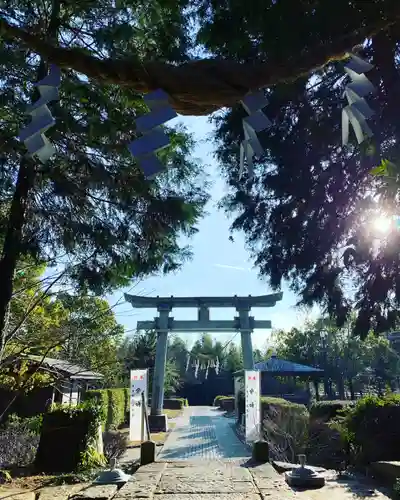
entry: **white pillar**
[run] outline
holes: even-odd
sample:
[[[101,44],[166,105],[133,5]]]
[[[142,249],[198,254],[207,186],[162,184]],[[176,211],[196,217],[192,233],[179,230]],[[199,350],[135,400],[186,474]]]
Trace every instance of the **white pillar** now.
[[[241,340],[243,359],[243,365],[245,370],[253,370],[254,368],[253,350],[252,345],[252,341],[251,337],[252,329],[250,325],[250,319],[249,314],[250,308],[238,308],[240,328],[241,336]]]
[[[153,377],[151,409],[151,415],[161,415],[163,410],[164,388],[165,373],[167,352],[168,336],[168,320],[171,309],[168,305],[167,307],[158,307],[159,315],[157,329],[157,339],[155,364]]]

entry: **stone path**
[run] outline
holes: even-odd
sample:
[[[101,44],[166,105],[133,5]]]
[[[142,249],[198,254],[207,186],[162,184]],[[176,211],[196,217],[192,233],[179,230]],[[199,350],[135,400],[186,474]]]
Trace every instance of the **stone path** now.
[[[294,494],[270,464],[256,465],[249,462],[240,464],[218,460],[210,462],[205,460],[201,462],[197,460],[193,462],[156,463],[139,468],[131,480],[118,491],[112,500],[133,500],[146,498],[156,500],[292,500]]]
[[[212,407],[190,407],[185,409],[184,414],[180,418],[176,420],[176,426],[169,436],[162,450],[157,459],[157,461],[207,460],[244,461],[251,457],[251,450],[239,440],[234,430],[234,419],[224,417],[222,412]]]

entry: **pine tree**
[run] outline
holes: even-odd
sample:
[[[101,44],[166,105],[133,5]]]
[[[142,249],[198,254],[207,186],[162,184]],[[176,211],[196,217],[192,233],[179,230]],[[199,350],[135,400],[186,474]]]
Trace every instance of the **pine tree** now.
[[[331,63],[311,77],[299,78],[295,83],[276,86],[268,92],[269,104],[264,111],[273,122],[272,128],[259,135],[266,153],[257,163],[254,181],[250,182],[248,178],[239,179],[239,146],[243,136],[242,119],[246,112],[239,106],[216,117],[218,149],[218,156],[230,190],[223,203],[228,214],[236,214],[231,228],[244,231],[249,248],[261,275],[269,279],[271,286],[277,290],[285,279],[300,296],[300,303],[310,306],[317,303],[342,326],[354,307],[358,314],[353,331],[364,338],[372,328],[378,334],[397,326],[400,301],[399,253],[400,234],[397,230],[382,236],[378,246],[374,237],[378,236],[372,220],[382,211],[395,215],[399,214],[398,182],[391,183],[387,177],[372,175],[382,158],[398,163],[400,130],[396,112],[400,94],[399,54],[400,26],[396,24],[386,31],[378,34],[366,44],[361,54],[376,66],[368,75],[378,90],[368,101],[376,114],[371,122],[375,135],[373,141],[359,146],[355,140],[347,147],[341,146],[341,114],[344,106],[343,91],[347,81],[341,63]],[[274,32],[257,30],[258,18],[252,18],[253,24],[246,24],[250,39],[255,40],[253,50],[267,60],[275,49],[271,43]],[[242,39],[236,46],[227,45],[221,49],[221,56],[244,60],[247,48]],[[215,42],[210,48],[219,51]]]

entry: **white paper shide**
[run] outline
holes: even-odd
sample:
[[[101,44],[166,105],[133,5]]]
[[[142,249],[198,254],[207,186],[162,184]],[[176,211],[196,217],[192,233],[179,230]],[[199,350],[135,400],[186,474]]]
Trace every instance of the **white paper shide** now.
[[[245,370],[245,410],[246,414],[245,425],[245,436],[247,444],[259,440],[261,414],[260,399],[260,371],[255,371]]]
[[[146,405],[148,404],[148,373],[147,369],[142,369],[138,370],[131,370],[130,375],[130,441],[140,441],[144,433],[144,427],[145,423],[143,419],[142,408],[142,393],[144,393]]]

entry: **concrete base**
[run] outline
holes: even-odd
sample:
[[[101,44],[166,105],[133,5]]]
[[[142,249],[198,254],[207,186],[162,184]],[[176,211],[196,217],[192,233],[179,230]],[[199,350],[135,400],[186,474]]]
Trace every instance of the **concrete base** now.
[[[150,431],[151,433],[158,432],[167,432],[168,430],[168,423],[167,416],[165,415],[149,415],[148,420],[149,418],[149,423]]]

